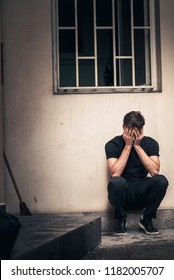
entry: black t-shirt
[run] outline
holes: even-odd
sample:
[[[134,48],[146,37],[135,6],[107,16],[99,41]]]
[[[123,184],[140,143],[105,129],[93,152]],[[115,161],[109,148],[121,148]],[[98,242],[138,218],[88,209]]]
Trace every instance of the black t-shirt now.
[[[143,165],[134,147],[132,147],[126,166],[121,176],[127,180],[130,181],[135,180],[133,181],[138,181],[146,177],[148,173],[148,172]],[[125,146],[125,142],[122,135],[118,136],[117,136],[105,144],[105,149],[107,159],[112,158],[119,158]],[[158,141],[156,141],[150,137],[144,136],[141,142],[141,146],[148,156],[159,156],[159,146],[157,142]]]

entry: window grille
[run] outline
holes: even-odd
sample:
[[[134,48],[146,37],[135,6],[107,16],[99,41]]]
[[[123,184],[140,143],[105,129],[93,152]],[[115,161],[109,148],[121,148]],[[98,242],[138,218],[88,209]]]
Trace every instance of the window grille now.
[[[81,93],[85,92],[92,93],[96,92],[100,93],[105,92],[152,92],[161,90],[160,62],[159,25],[159,3],[155,0],[52,0],[53,34],[53,71],[54,93]]]

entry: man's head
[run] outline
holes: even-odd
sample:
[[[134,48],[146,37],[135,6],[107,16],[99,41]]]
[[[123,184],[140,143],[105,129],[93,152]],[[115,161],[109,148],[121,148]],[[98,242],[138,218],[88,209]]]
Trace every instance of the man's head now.
[[[140,131],[142,130],[145,123],[145,119],[144,118],[141,114],[141,112],[137,111],[132,111],[128,113],[124,116],[123,123],[123,128],[133,129],[137,128],[139,132]]]

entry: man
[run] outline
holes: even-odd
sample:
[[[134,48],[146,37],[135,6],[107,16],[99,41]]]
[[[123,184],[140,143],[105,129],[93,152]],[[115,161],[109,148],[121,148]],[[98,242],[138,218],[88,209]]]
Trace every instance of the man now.
[[[139,226],[144,230],[146,234],[159,234],[158,230],[153,226],[152,218],[156,218],[156,213],[159,206],[166,193],[168,182],[166,178],[162,175],[159,175],[160,166],[159,153],[159,145],[154,139],[143,135],[143,127],[145,123],[145,120],[141,113],[136,111],[131,111],[124,116],[123,123],[123,134],[114,138],[107,143],[105,147],[108,168],[111,176],[111,179],[108,185],[108,197],[111,204],[114,208],[116,223],[116,227],[115,234],[120,235],[125,235],[127,232],[126,225],[127,210],[138,210],[143,209],[143,214],[140,219]]]

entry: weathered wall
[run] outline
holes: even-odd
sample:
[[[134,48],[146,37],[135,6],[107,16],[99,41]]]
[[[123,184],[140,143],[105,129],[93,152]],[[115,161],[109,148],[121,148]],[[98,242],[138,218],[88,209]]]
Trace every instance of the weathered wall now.
[[[173,27],[174,23],[174,2],[170,0],[161,0],[161,28],[163,87],[162,93],[146,94],[95,94],[56,96],[52,94],[52,59],[51,14],[50,0],[3,0],[3,12],[5,51],[5,74],[4,97],[5,149],[17,182],[24,200],[32,212],[50,212],[105,211],[109,206],[107,198],[107,185],[108,177],[104,149],[105,142],[116,135],[122,133],[122,121],[124,114],[131,110],[140,110],[146,119],[145,134],[149,134],[159,141],[161,149],[161,172],[169,178],[170,186],[167,195],[161,206],[163,208],[174,208],[174,177],[173,168],[174,164],[173,149],[174,126],[172,122],[174,115],[173,107],[174,101],[173,89],[174,41]],[[7,210],[14,213],[19,211],[17,198],[8,174],[6,171],[5,181]]]

